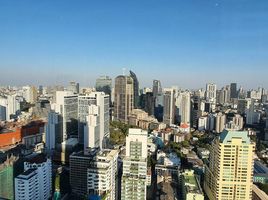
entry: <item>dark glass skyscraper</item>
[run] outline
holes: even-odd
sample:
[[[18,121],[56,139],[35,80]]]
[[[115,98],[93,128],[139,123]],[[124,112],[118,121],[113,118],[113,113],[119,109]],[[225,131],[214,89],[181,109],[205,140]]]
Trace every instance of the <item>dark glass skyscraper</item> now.
[[[230,86],[230,91],[231,89],[230,93],[230,97],[231,99],[236,98],[237,98],[237,83],[231,83]]]
[[[130,72],[130,76],[133,80],[133,84],[134,96],[134,108],[138,108],[139,106],[139,84],[138,79],[135,73],[131,71]]]

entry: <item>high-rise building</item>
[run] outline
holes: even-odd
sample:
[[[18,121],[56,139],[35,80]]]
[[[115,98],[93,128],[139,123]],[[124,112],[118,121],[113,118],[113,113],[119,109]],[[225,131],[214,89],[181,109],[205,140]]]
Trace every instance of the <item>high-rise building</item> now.
[[[74,94],[79,94],[79,83],[77,83],[73,81],[71,82],[70,82],[67,88],[67,90],[72,92]]]
[[[129,76],[125,76],[121,75],[116,77],[115,82],[114,101],[114,117],[115,119],[123,122],[127,122],[128,121],[128,117],[134,107],[134,86],[133,79]]]
[[[110,135],[109,128],[109,95],[107,95],[103,92],[91,92],[90,94],[84,95],[80,95],[78,98],[78,123],[79,121],[78,129],[79,135],[78,133],[79,143],[84,145],[85,129],[86,131],[85,126],[91,126],[91,121],[89,120],[94,118],[95,117],[90,114],[91,115],[90,119],[86,119],[89,117],[89,111],[93,111],[89,109],[89,106],[93,105],[97,106],[98,114],[98,118],[99,130],[94,135],[100,139],[99,143],[100,143],[99,147],[103,147],[106,143],[106,139],[109,138],[109,133]]]
[[[130,199],[135,200],[146,200],[146,187],[147,181],[146,183],[147,169],[147,132],[140,129],[129,129],[129,133],[126,139],[126,155],[123,161],[123,173],[122,177],[121,196],[121,200],[126,200]]]
[[[216,131],[217,133],[221,133],[225,128],[226,122],[226,115],[220,112],[220,114],[219,112],[216,116]]]
[[[216,91],[217,89],[216,84],[212,83],[207,83],[206,88],[206,100],[211,103],[215,103],[214,104],[216,103]]]
[[[33,104],[36,102],[37,98],[37,88],[34,86],[23,86],[23,96],[26,101],[27,102]]]
[[[93,149],[90,153],[89,150],[87,154],[86,153],[85,155],[83,151],[77,153],[73,153],[70,157],[69,163],[70,165],[70,184],[73,193],[79,196],[86,197],[84,196],[88,194],[87,185],[88,178],[87,171],[87,170],[89,167],[92,160],[96,153],[96,150]]]
[[[118,169],[117,165],[118,159],[118,151],[116,150],[103,150],[99,152],[98,152],[91,162],[89,167],[87,170],[87,190],[89,194],[90,195],[95,194],[103,198],[104,197],[108,200],[117,200],[118,198],[117,194],[118,188],[117,189],[118,183],[117,185]]]
[[[72,135],[77,137],[78,129],[78,96],[73,94],[73,92],[69,91],[57,91],[56,94],[56,103],[51,106],[53,111],[54,110],[62,116],[63,126],[62,141],[64,141]]]
[[[242,130],[244,125],[243,118],[241,115],[237,114],[232,118],[232,120],[235,126],[238,130]]]
[[[237,83],[231,83],[230,86],[230,98],[232,99],[237,98],[237,93],[238,95],[237,90]]]
[[[138,79],[136,75],[133,71],[130,71],[130,76],[133,80],[133,88],[134,92],[133,90],[134,97],[133,95],[134,103],[134,108],[138,108],[139,106],[139,84]]]
[[[12,119],[12,117],[19,114],[20,110],[20,101],[16,94],[11,94],[4,96],[0,96],[0,120],[8,120]]]
[[[63,129],[63,120],[61,115],[52,110],[53,111],[50,111],[48,115],[48,119],[47,123],[45,127],[45,132],[46,138],[45,136],[46,142],[46,147],[48,150],[52,150],[55,149],[57,144],[61,144],[63,141],[63,135],[62,137],[63,132],[62,127]]]
[[[177,97],[176,98],[176,106],[179,112],[178,111],[179,116],[179,120],[180,124],[186,124],[190,125],[190,121],[191,107],[191,99],[190,92],[187,91],[179,93]]]
[[[169,125],[174,124],[175,120],[175,93],[174,89],[172,89],[170,90],[165,92],[164,95],[163,117],[163,121],[164,123]]]
[[[100,77],[96,79],[96,82],[95,87],[97,92],[103,92],[108,95],[109,95],[110,105],[112,101],[111,102],[112,92],[112,79],[108,76],[100,76]]]
[[[219,92],[219,94],[217,100],[218,103],[222,104],[222,105],[230,102],[230,87],[229,85],[227,86],[222,88]]]
[[[248,200],[252,199],[253,170],[254,160],[253,162],[255,144],[250,141],[250,137],[248,136],[248,132],[244,131],[238,131],[224,130],[212,143],[212,147],[210,153],[209,165],[205,166],[205,175],[204,188],[207,195],[210,200],[223,200],[227,199],[238,200]]]
[[[4,162],[0,164],[0,199],[14,199],[14,165],[18,158],[14,156],[10,156],[12,157],[8,157]]]
[[[27,162],[24,162],[24,172],[15,178],[15,193],[16,199],[20,200],[37,199],[47,200],[51,197],[52,193],[52,164],[50,159],[45,158],[45,156],[41,154],[29,159]]]

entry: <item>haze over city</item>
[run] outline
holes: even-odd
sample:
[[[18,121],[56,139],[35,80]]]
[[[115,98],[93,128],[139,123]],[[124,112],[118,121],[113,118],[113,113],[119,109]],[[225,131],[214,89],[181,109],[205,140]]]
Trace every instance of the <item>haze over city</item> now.
[[[1,74],[0,85],[24,85],[28,84],[45,85],[65,84],[73,80],[79,82],[83,86],[93,86],[98,75],[108,75],[113,78],[122,73],[122,68],[133,70],[139,76],[140,86],[151,87],[153,78],[161,80],[163,86],[177,85],[183,88],[198,88],[205,87],[205,82],[214,82],[221,86],[234,82],[248,89],[260,86],[267,88],[268,84],[267,74],[268,70],[268,20],[268,2],[264,0],[255,1],[251,0],[238,0],[234,1],[220,0],[192,0],[188,1],[176,0],[165,1],[161,0],[109,1],[32,1],[0,1],[0,66]]]

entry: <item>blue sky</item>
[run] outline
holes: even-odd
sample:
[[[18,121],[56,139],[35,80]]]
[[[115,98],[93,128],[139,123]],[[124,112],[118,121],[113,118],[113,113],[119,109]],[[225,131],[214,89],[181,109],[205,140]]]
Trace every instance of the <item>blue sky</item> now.
[[[203,88],[206,82],[216,82],[221,86],[235,81],[246,88],[254,88],[258,86],[268,87],[268,0],[262,0],[105,0],[45,0],[16,0],[0,0],[0,85],[44,84],[42,85],[65,84],[72,80],[78,81],[85,86],[93,86],[98,75],[108,75],[114,77],[122,73],[122,68],[130,69],[135,72],[140,80],[142,86],[152,86],[152,79],[160,79],[164,86],[177,85],[184,88]]]

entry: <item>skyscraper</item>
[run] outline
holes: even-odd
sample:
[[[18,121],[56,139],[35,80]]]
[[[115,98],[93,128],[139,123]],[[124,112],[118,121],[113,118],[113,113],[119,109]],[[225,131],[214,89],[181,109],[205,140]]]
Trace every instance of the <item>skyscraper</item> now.
[[[72,135],[77,136],[78,128],[78,96],[73,94],[73,92],[69,91],[57,91],[56,94],[56,103],[51,106],[53,110],[54,110],[62,116],[63,126],[62,141],[64,141]]]
[[[111,104],[111,100],[112,86],[112,79],[108,76],[100,76],[100,77],[96,79],[96,82],[95,87],[97,92],[103,92],[108,95],[109,95],[110,104]]]
[[[121,200],[126,200],[130,199],[135,200],[146,200],[146,187],[147,165],[147,132],[140,129],[129,129],[129,133],[126,139],[126,155],[123,161],[123,174],[122,179],[121,196]]]
[[[73,81],[71,82],[70,82],[67,88],[67,90],[73,92],[75,94],[79,94],[79,83],[77,83]]]
[[[237,83],[231,83],[230,86],[230,98],[232,99],[237,98]]]
[[[253,162],[255,144],[251,142],[247,131],[238,131],[224,130],[212,143],[212,147],[210,153],[209,165],[205,167],[205,175],[204,188],[210,200],[223,200],[227,199],[238,200],[248,200],[252,199],[253,170],[254,160]]]
[[[174,124],[175,120],[175,93],[174,89],[172,89],[170,90],[165,92],[164,95],[164,101],[163,121],[164,123],[169,125]]]
[[[216,84],[212,83],[208,83],[206,86],[206,99],[208,102],[213,103],[215,104],[216,102]]]
[[[221,133],[225,128],[226,122],[226,115],[220,112],[220,113],[217,114],[216,119],[216,131],[217,133]]]
[[[184,92],[180,92],[176,98],[176,106],[179,112],[179,122],[182,124],[186,124],[190,125],[190,121],[191,107],[191,99],[190,92],[186,91]]]
[[[99,134],[102,134],[97,137],[104,138],[104,139],[109,137],[109,95],[107,95],[103,92],[93,92],[91,93],[86,95],[82,95],[78,96],[78,123],[79,121],[78,130],[78,134],[79,142],[80,144],[84,144],[84,129],[87,123],[91,123],[87,119],[87,118],[89,114],[89,106],[94,105],[98,106],[98,112],[99,122],[98,120],[99,126]],[[103,145],[106,142],[102,140],[100,141]]]
[[[127,122],[128,120],[128,117],[130,114],[134,106],[134,86],[133,79],[129,76],[125,76],[121,75],[117,77],[116,76],[115,82],[114,101],[114,118],[117,120],[128,123]]]
[[[133,87],[134,93],[133,91],[134,97],[134,108],[138,108],[139,106],[139,84],[138,79],[135,73],[131,71],[130,72],[130,76],[133,80]]]

